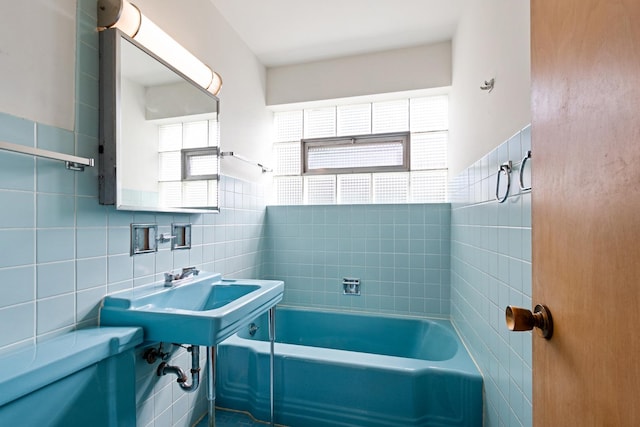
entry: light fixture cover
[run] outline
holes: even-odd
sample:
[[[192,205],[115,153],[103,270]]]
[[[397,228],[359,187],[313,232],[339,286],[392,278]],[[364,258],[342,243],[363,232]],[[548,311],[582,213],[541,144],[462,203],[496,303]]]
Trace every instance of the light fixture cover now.
[[[98,0],[98,23],[99,29],[116,27],[183,73],[199,85],[215,95],[219,94],[222,84],[222,80],[219,74],[214,71],[181,45],[154,23],[140,12],[138,8],[127,0]]]

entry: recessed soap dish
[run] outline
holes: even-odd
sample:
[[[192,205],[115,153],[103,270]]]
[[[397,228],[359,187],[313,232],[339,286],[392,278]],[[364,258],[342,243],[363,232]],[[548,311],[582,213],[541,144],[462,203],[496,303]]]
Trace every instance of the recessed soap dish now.
[[[157,224],[131,224],[130,227],[131,231],[130,246],[130,256],[134,255],[155,252],[157,252]]]
[[[361,285],[359,278],[350,278],[346,277],[342,279],[343,291],[343,295],[350,295],[357,296],[361,295],[360,287]]]
[[[172,223],[172,236],[175,236],[172,240],[171,246],[171,250],[184,249],[191,249],[191,224]]]

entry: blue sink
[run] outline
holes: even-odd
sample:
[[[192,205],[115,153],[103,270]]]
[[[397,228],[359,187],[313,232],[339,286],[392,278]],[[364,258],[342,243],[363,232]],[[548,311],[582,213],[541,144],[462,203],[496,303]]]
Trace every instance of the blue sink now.
[[[100,325],[109,326],[141,326],[144,330],[145,340],[195,345],[214,346],[236,332],[243,326],[268,310],[282,300],[284,285],[282,281],[255,280],[223,280],[219,274],[201,273],[196,277],[188,278],[177,282],[173,287],[165,287],[163,283],[154,284],[110,294],[104,298],[100,308]]]

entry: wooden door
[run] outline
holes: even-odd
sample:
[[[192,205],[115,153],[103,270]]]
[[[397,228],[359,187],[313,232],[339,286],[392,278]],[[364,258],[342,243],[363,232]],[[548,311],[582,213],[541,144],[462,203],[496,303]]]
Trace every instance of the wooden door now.
[[[547,304],[554,318],[554,336],[548,341],[533,333],[533,426],[640,426],[640,0],[531,0],[532,64],[532,160],[533,304]]]

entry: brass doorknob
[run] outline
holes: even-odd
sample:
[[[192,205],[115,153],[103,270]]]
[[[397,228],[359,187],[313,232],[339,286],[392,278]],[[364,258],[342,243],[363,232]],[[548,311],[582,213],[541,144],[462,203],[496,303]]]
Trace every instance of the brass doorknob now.
[[[549,310],[546,306],[539,304],[535,306],[533,314],[530,310],[523,308],[511,306],[507,306],[505,312],[507,326],[510,331],[525,331],[532,330],[534,327],[538,329],[538,332],[543,338],[550,339],[553,333],[553,323],[551,314]]]

